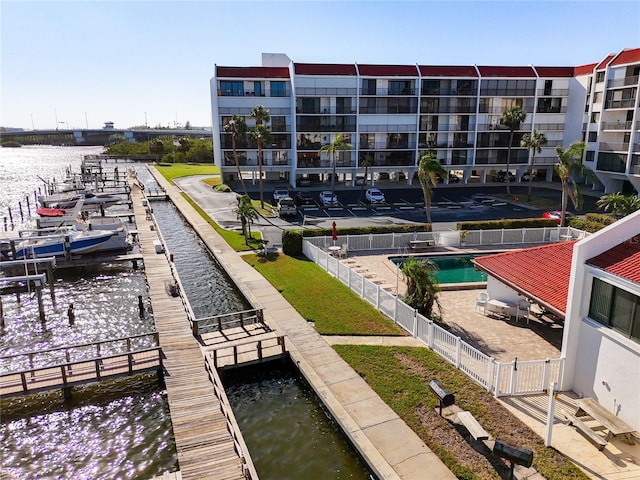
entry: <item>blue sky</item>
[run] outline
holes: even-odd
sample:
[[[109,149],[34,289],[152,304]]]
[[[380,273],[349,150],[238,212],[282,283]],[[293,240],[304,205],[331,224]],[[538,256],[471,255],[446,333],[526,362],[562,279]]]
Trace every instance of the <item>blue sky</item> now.
[[[190,122],[194,126],[210,126],[210,81],[215,65],[259,66],[262,52],[285,53],[296,62],[462,65],[578,65],[600,61],[606,54],[640,46],[640,1],[498,1],[405,1],[262,1],[71,1],[0,1],[0,126],[32,129],[76,127],[102,128],[104,121],[113,121],[119,129],[146,123],[151,126]]]

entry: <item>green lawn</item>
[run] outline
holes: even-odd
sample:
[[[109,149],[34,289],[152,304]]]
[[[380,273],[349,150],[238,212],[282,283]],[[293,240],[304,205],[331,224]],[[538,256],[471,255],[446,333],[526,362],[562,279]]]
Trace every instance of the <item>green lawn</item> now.
[[[405,335],[403,330],[365,301],[361,299],[346,286],[335,279],[310,260],[300,259],[281,254],[269,254],[266,260],[263,256],[250,255],[242,257],[264,276],[304,318],[315,323],[316,330],[321,334],[332,335]]]
[[[563,455],[554,449],[545,447],[541,438],[504,408],[493,396],[435,353],[426,348],[336,345],[335,349],[397,414],[403,419],[438,456],[458,478],[471,480],[500,478],[489,462],[470,458],[473,454],[461,435],[449,421],[439,416],[436,408],[438,404],[427,384],[435,378],[454,394],[456,405],[471,412],[481,425],[495,438],[499,438],[510,444],[531,449],[534,453],[534,467],[548,480],[585,480],[589,478]],[[452,443],[452,439],[460,439],[462,443]]]
[[[167,180],[172,183],[174,178],[196,175],[220,175],[220,171],[218,167],[212,164],[196,164],[174,163],[176,164],[164,165],[155,165],[155,167],[163,176]]]

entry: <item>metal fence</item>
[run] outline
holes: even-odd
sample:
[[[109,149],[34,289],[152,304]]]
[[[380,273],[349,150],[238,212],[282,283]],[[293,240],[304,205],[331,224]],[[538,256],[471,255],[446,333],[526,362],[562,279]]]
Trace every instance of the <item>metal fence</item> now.
[[[591,234],[569,227],[544,227],[538,228],[502,229],[488,230],[469,230],[464,238],[460,236],[460,231],[453,231],[394,233],[359,235],[338,235],[335,244],[340,245],[346,244],[348,250],[353,251],[388,250],[393,249],[411,248],[411,242],[420,241],[433,241],[434,246],[484,246],[551,243],[570,240],[581,239]],[[305,241],[323,249],[335,243],[331,235],[315,237],[305,237]]]
[[[419,313],[396,296],[385,290],[379,285],[369,280],[346,264],[341,262],[322,248],[326,243],[326,236],[303,239],[303,254],[313,261],[412,335],[459,369],[480,385],[497,396],[543,392],[552,381],[561,382],[564,363],[564,358],[526,361],[499,362],[464,341],[459,337],[447,331]],[[338,241],[347,242],[351,250],[358,250],[353,246],[369,243],[378,249],[389,248],[401,248],[400,242],[404,241],[407,235],[413,240],[413,234],[383,234],[385,235],[364,235],[365,239],[355,236],[339,237]],[[545,231],[529,234],[520,230],[520,238],[539,238],[559,229],[534,229]],[[565,228],[561,229],[567,236],[577,234]],[[509,233],[509,240],[518,236],[512,231],[504,231]],[[498,235],[489,235],[484,237],[497,239]],[[429,234],[432,238],[437,240],[435,234]],[[499,238],[505,238],[502,232]]]

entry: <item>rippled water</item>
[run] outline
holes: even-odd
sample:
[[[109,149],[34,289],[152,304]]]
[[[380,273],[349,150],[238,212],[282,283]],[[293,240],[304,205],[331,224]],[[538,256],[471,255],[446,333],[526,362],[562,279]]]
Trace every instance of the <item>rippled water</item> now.
[[[359,459],[339,428],[324,410],[312,389],[296,373],[291,366],[284,366],[279,362],[272,362],[261,368],[245,368],[226,374],[224,379],[225,389],[259,476],[261,480],[332,479],[336,480],[373,478],[365,463]]]

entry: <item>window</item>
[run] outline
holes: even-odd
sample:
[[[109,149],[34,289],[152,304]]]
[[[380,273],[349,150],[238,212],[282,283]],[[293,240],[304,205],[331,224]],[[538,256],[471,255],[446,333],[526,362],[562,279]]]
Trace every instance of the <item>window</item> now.
[[[593,162],[595,157],[594,156],[595,152],[593,151],[586,151],[585,161],[588,162]]]
[[[258,81],[255,81],[254,84],[254,90],[253,94],[256,96],[263,96],[262,89],[262,82]]]
[[[612,285],[595,277],[593,280],[591,297],[589,311],[589,317],[598,322],[635,339],[640,339],[640,297],[632,293]]]
[[[365,95],[376,95],[376,80],[374,79],[363,79],[362,82],[362,94]]]
[[[544,87],[543,95],[548,96],[550,96],[552,93],[552,87],[553,81],[551,80],[545,80]]]
[[[596,83],[600,83],[604,81],[605,77],[605,72],[603,71],[596,73]]]
[[[271,97],[283,97],[287,96],[286,93],[285,81],[271,81],[270,84],[271,93]]]
[[[594,97],[594,103],[602,103],[603,96],[603,92],[602,92],[598,91],[600,92],[595,92]]]
[[[222,96],[244,96],[244,85],[242,81],[220,81],[220,90],[219,94]]]
[[[597,132],[589,132],[588,137],[588,142],[597,142],[598,137],[597,136]]]
[[[591,114],[590,123],[597,123],[599,120],[600,116],[600,112],[592,112]]]

